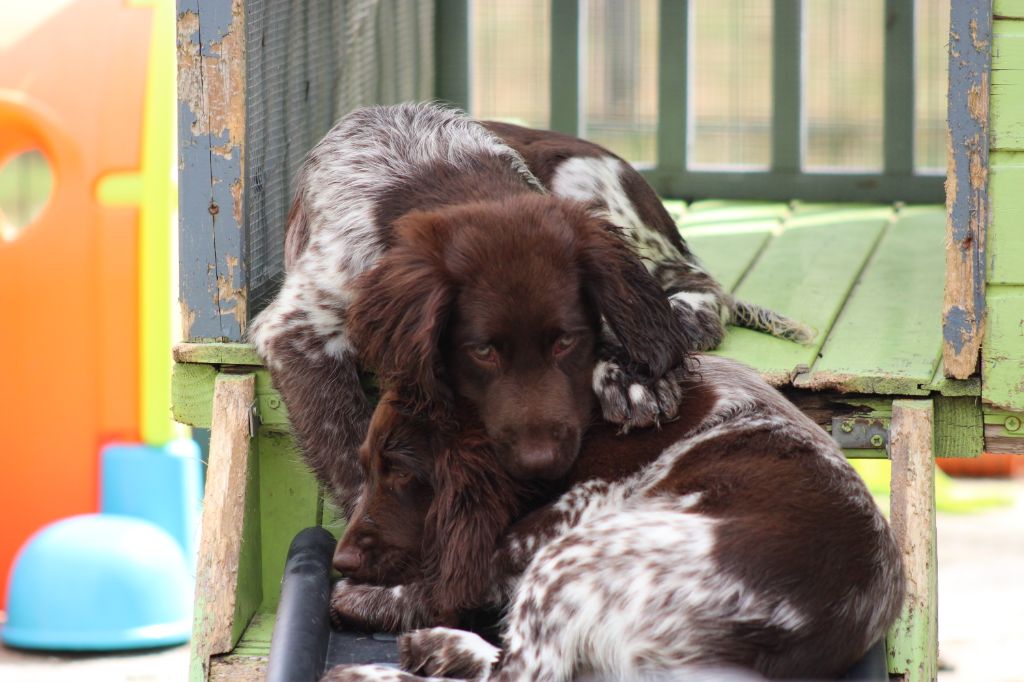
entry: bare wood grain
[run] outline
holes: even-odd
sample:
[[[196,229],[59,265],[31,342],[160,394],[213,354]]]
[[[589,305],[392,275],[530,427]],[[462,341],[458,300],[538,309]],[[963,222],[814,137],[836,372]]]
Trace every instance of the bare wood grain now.
[[[890,630],[887,640],[890,671],[906,682],[927,682],[936,680],[937,668],[937,577],[934,442],[934,409],[931,400],[898,400],[893,402],[890,438],[892,466],[891,497],[891,523],[901,550],[907,582],[907,594],[900,617]]]
[[[197,570],[192,649],[192,678],[206,679],[210,674],[210,656],[229,652],[235,644],[233,634],[236,611],[237,586],[245,515],[245,497],[249,473],[250,413],[255,394],[255,377],[251,374],[232,375],[223,373],[217,377],[214,392],[209,464],[201,528],[200,549]]]

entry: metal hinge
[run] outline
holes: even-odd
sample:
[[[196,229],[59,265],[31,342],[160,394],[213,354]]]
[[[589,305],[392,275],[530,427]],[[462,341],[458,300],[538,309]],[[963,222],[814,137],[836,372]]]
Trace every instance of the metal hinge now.
[[[879,418],[853,417],[833,417],[831,435],[843,449],[884,449],[888,454],[889,450],[889,425],[888,420]]]

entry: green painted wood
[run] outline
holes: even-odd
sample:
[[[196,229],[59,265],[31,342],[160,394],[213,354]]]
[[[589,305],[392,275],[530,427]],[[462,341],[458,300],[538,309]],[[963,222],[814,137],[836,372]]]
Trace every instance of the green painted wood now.
[[[939,174],[916,174],[909,176],[887,176],[881,173],[794,173],[726,170],[697,170],[680,171],[665,167],[638,169],[661,196],[687,199],[722,198],[734,200],[787,201],[797,199],[806,201],[887,203],[898,201],[910,203],[934,204],[944,202],[944,177]]]
[[[993,5],[993,13],[996,18],[1011,18],[1024,19],[1024,0],[994,0]]]
[[[883,91],[884,95],[883,130],[884,170],[887,175],[908,176],[914,172],[914,137],[915,83],[914,0],[885,0],[885,23]]]
[[[261,609],[254,614],[240,640],[232,651],[232,655],[251,656],[265,656],[269,654],[270,644],[276,616],[276,611],[272,609]]]
[[[214,387],[218,369],[212,365],[184,364],[173,365],[171,385],[172,397],[171,403],[172,417],[176,422],[195,427],[210,428]]]
[[[934,399],[935,428],[935,457],[976,457],[984,451],[984,427],[981,400],[976,397],[942,397]]]
[[[688,64],[690,29],[688,0],[659,0],[659,38],[657,156],[657,165],[663,168],[680,170],[686,168],[688,156]]]
[[[437,99],[450,103],[464,110],[468,110],[471,103],[471,88],[469,51],[470,29],[470,13],[469,0],[436,0],[435,11],[435,90]]]
[[[941,322],[944,264],[945,212],[939,207],[902,212],[885,233],[842,309],[811,371],[797,380],[795,385],[817,390],[828,389],[848,392],[914,395],[926,394],[929,390],[920,388],[930,383],[941,356],[942,343]]]
[[[260,517],[264,503],[261,484],[261,469],[256,458],[257,442],[250,440],[249,461],[244,502],[245,507],[236,588],[235,614],[232,624],[232,641],[237,643],[241,637],[252,616],[260,606],[264,598],[264,568],[262,558],[262,529],[266,522]]]
[[[218,364],[249,366],[261,366],[262,362],[252,344],[246,343],[223,343],[215,342],[191,343],[178,343],[173,350],[173,355],[176,362],[183,363]]]
[[[550,69],[550,129],[572,135],[580,135],[581,89],[581,33],[582,29],[580,0],[551,0]]]
[[[791,206],[791,211],[795,215],[832,214],[839,212],[858,211],[869,209],[886,208],[891,208],[887,205],[882,205],[866,203],[838,202],[816,202],[794,201]]]
[[[744,362],[756,368],[771,382],[777,385],[788,383],[794,372],[807,370],[813,362],[852,286],[875,247],[887,223],[879,218],[853,219],[831,224],[812,218],[787,221],[781,235],[771,241],[735,293],[738,297],[767,307],[811,326],[819,332],[816,340],[808,345],[801,345],[745,329],[731,328],[723,343],[715,353]]]
[[[676,199],[663,199],[662,202],[671,217],[678,223],[687,212],[688,208],[687,203],[684,201]]]
[[[714,234],[706,230],[688,235],[686,229],[682,231],[685,239],[702,263],[727,292],[733,290],[767,244],[778,224],[773,221],[763,221],[745,225],[754,229]]]
[[[987,295],[987,304],[985,342],[982,348],[982,396],[986,402],[999,408],[1019,411],[1024,409],[1024,319],[1024,286],[990,286]]]
[[[1003,150],[1024,150],[1024,22],[1013,20],[997,20],[993,22],[994,45],[992,61],[991,90],[991,107],[990,111],[992,132],[991,148]]]
[[[981,396],[981,384],[980,377],[975,376],[965,380],[957,380],[945,376],[944,367],[940,360],[930,383],[923,387],[944,396],[956,397],[969,396]]]
[[[905,682],[935,682],[937,671],[937,585],[936,510],[934,478],[934,407],[930,400],[898,400],[893,402],[893,416],[891,433],[892,469],[890,520],[903,556],[907,585],[907,594],[899,616],[890,628],[886,638],[889,672]]]
[[[774,3],[773,26],[772,137],[771,168],[779,172],[799,172],[802,164],[804,143],[802,119],[803,72],[802,63],[804,44],[804,12],[802,0],[778,0]]]
[[[991,201],[992,218],[987,237],[986,254],[988,262],[986,276],[989,284],[1024,284],[1024,191],[1024,152],[993,152],[990,156],[989,190]]]
[[[787,204],[775,202],[704,200],[691,203],[680,221],[680,226],[684,227],[700,225],[770,219],[779,220],[789,215],[790,209]]]
[[[280,597],[280,585],[288,549],[295,535],[304,528],[317,525],[320,493],[316,480],[304,464],[291,436],[262,428],[258,432],[259,492],[261,522],[260,547],[261,551],[263,610],[275,609]]]

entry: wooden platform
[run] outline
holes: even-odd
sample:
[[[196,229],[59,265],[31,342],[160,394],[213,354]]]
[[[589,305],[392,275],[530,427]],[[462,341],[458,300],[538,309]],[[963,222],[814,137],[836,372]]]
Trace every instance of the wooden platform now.
[[[941,317],[944,271],[945,214],[942,207],[835,205],[705,201],[688,205],[666,201],[687,240],[705,265],[736,297],[758,303],[812,326],[818,333],[812,344],[802,345],[732,326],[717,353],[752,365],[841,443],[850,457],[896,457],[890,435],[899,420],[899,407],[929,410],[928,464],[933,456],[975,456],[987,447],[1024,451],[1024,438],[1004,426],[1013,416],[982,406],[979,380],[956,381],[943,378]],[[178,345],[175,350],[173,407],[176,420],[207,429],[213,423],[215,384],[233,381],[239,373],[253,375],[254,400],[244,521],[233,524],[242,539],[236,566],[225,583],[237,593],[235,613],[223,628],[224,645],[200,647],[193,659],[193,679],[236,679],[257,676],[265,664],[288,543],[301,528],[323,524],[337,534],[343,525],[324,504],[292,441],[286,410],[251,345],[214,343]],[[935,621],[926,613],[908,620],[920,625]],[[931,578],[921,578],[928,593]],[[901,635],[894,642],[913,641]]]
[[[818,333],[812,344],[803,346],[743,329],[732,328],[717,353],[755,366],[773,385],[885,395],[926,395],[934,390],[959,395],[979,395],[978,382],[948,382],[941,380],[941,314],[944,268],[945,213],[941,206],[915,207],[767,204],[705,201],[686,206],[670,204],[679,217],[682,233],[711,272],[737,297],[758,303],[812,326]]]

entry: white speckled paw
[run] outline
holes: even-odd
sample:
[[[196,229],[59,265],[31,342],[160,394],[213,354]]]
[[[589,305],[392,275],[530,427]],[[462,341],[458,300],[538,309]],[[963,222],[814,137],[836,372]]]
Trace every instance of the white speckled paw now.
[[[500,655],[500,650],[473,633],[455,629],[439,627],[419,630],[400,637],[398,642],[401,664],[404,669],[414,674],[470,680],[487,680]]]
[[[634,428],[648,427],[676,418],[682,393],[680,382],[682,375],[681,370],[673,370],[654,382],[633,381],[614,359],[603,359],[596,365],[593,376],[593,388],[601,405],[603,416],[607,421],[621,425],[624,433]]]

